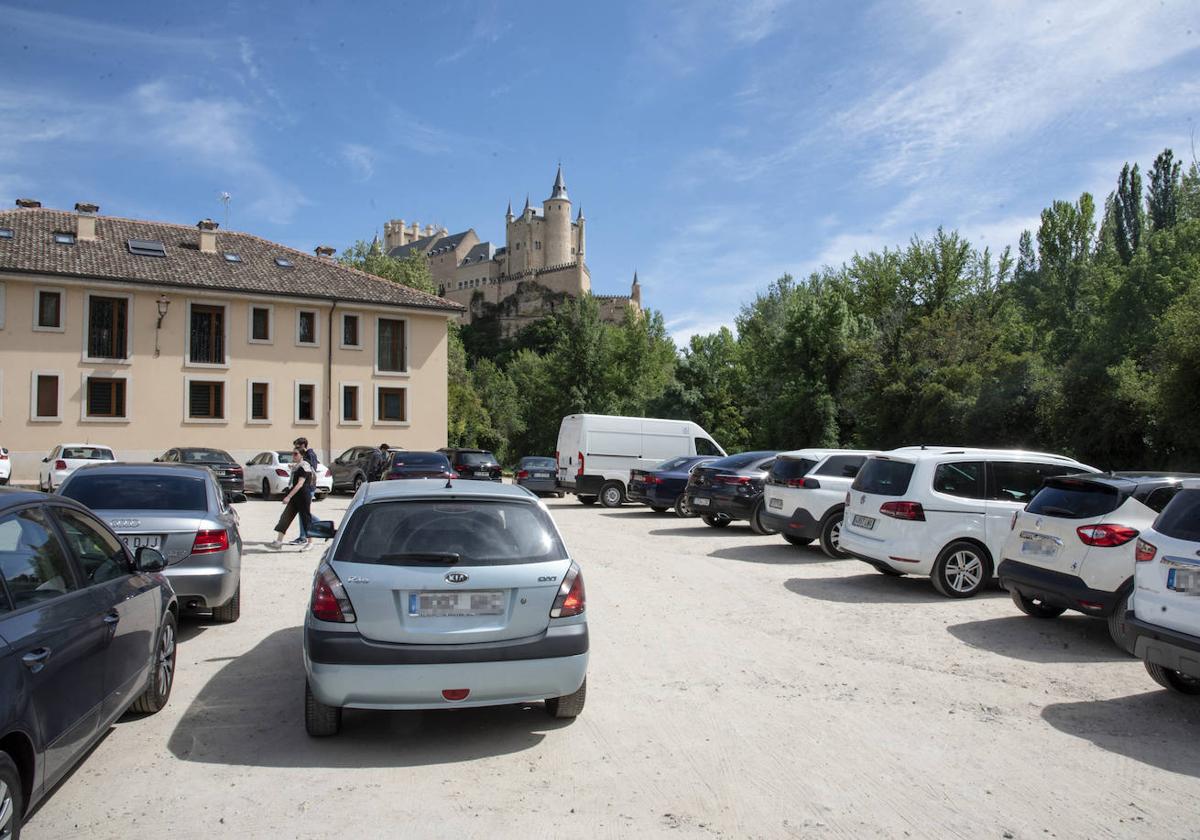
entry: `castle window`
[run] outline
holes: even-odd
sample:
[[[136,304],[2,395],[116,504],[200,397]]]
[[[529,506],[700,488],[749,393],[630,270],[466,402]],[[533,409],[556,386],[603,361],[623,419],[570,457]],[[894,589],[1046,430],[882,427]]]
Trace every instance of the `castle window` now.
[[[535,250],[541,250],[541,242],[539,241],[535,241]]]

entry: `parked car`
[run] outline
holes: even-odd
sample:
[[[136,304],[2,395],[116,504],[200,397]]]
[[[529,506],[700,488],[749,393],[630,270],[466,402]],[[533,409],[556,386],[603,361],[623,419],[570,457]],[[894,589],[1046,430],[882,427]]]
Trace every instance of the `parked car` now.
[[[502,481],[502,469],[493,453],[485,450],[460,448],[443,448],[438,451],[447,457],[460,478],[472,480]]]
[[[9,450],[4,447],[0,447],[0,486],[4,486],[8,485],[11,477],[11,462]]]
[[[760,519],[765,526],[781,534],[784,540],[796,546],[805,546],[817,539],[825,555],[835,559],[848,557],[838,548],[846,493],[866,458],[875,452],[852,450],[804,449],[780,454],[767,477],[762,503],[764,507]]]
[[[168,564],[163,574],[175,590],[180,607],[187,612],[210,610],[216,622],[235,622],[240,617],[240,572],[243,545],[237,515],[208,467],[168,463],[132,464],[97,464],[79,468],[58,490],[62,496],[76,500],[102,517],[132,551],[146,546],[162,553]]]
[[[935,589],[944,596],[960,598],[973,596],[992,579],[1011,527],[1013,514],[1027,504],[1047,478],[1097,470],[1065,456],[1024,451],[952,447],[906,447],[868,457],[848,492],[838,548],[889,575],[917,574],[930,576]]]
[[[694,515],[687,502],[686,487],[692,471],[696,466],[710,463],[718,459],[713,457],[688,455],[669,459],[648,470],[635,469],[631,471],[627,494],[629,501],[646,505],[656,512],[662,513],[672,509],[681,517],[689,517]]]
[[[598,498],[605,507],[618,507],[626,501],[629,474],[635,469],[647,470],[670,458],[687,455],[723,457],[726,453],[703,428],[693,422],[647,418],[579,414],[564,417],[560,424],[556,454],[559,488],[573,494],[585,505],[594,504]]]
[[[515,484],[524,487],[537,495],[555,495],[560,498],[564,496],[563,492],[558,489],[556,476],[557,466],[555,459],[551,457],[537,456],[526,456],[519,461],[515,475]]]
[[[1133,654],[1133,639],[1125,618],[1134,581],[1136,540],[1179,490],[1181,476],[1123,473],[1107,475],[1087,474],[1049,478],[1025,508],[1013,515],[1011,530],[1005,542],[998,572],[1001,586],[1010,592],[1015,604],[1025,614],[1040,618],[1056,618],[1068,609],[1105,619],[1115,644]]]
[[[317,526],[317,535],[335,537],[315,575],[304,632],[305,722],[309,735],[324,736],[338,732],[343,708],[396,709],[439,709],[545,701],[546,711],[557,718],[574,718],[585,703],[588,638],[583,577],[543,504],[516,486],[486,482],[393,482],[368,485],[353,501],[336,536],[325,522]]]
[[[248,492],[256,493],[265,499],[281,496],[286,492],[290,485],[293,466],[292,450],[263,451],[246,462],[244,471],[245,483]],[[319,501],[332,492],[334,484],[332,472],[318,460],[314,498]]]
[[[1136,655],[1142,659],[1151,678],[1161,686],[1185,694],[1200,695],[1200,479],[1185,479],[1182,488],[1138,539],[1135,548],[1135,584],[1131,612],[1127,617]]]
[[[74,500],[12,489],[0,491],[0,837],[17,838],[29,813],[59,783],[128,709],[150,714],[165,708],[173,687],[176,665],[177,601],[162,572],[166,560],[152,548],[128,549],[104,523]]]
[[[381,479],[385,460],[379,447],[369,446],[357,446],[346,450],[336,458],[331,466],[332,474],[332,491],[356,493],[361,484]],[[389,451],[397,451],[396,447],[389,447]]]
[[[82,443],[84,444],[62,444],[54,447],[47,457],[43,458],[39,469],[38,486],[42,491],[51,492],[78,468],[86,464],[98,461],[115,461],[114,451],[108,446]]]
[[[751,520],[753,529],[760,534],[775,533],[761,522],[761,501],[766,478],[778,453],[770,451],[752,451],[725,457],[694,468],[691,472],[686,489],[686,505],[711,527],[725,527],[735,520]]]
[[[390,453],[383,475],[385,480],[410,479],[447,479],[460,478],[453,469],[448,458],[442,452],[424,452],[404,451]]]
[[[153,461],[158,462],[207,466],[214,472],[222,489],[229,493],[243,493],[245,489],[243,468],[229,453],[223,450],[203,447],[181,447],[170,449]]]

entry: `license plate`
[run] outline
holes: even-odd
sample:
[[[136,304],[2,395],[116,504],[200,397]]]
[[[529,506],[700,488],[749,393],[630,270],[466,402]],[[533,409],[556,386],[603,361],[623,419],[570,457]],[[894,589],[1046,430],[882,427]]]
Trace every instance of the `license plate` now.
[[[417,617],[464,617],[502,615],[505,611],[505,593],[499,590],[486,590],[488,591],[414,592],[409,594],[409,615]]]
[[[854,515],[852,519],[852,525],[856,527],[863,528],[869,530],[873,529],[876,523],[876,519],[872,517],[863,515]]]
[[[490,476],[490,470],[476,470],[474,475],[482,477]]]
[[[783,502],[781,498],[771,498],[768,502],[768,507],[772,509],[782,509],[783,505]]]
[[[1058,552],[1060,545],[1058,541],[1052,537],[1022,531],[1020,535],[1022,541],[1020,550],[1023,555],[1041,557],[1054,557]]]
[[[696,497],[691,500],[691,507],[706,507],[710,505],[710,499],[701,497]]]
[[[162,535],[122,535],[121,538],[129,548],[134,549],[142,547],[148,547],[156,549],[160,549],[162,541]]]
[[[536,472],[531,475],[535,478],[539,478],[548,479],[552,477],[552,474],[548,472]]]
[[[1168,570],[1167,588],[1173,591],[1200,595],[1200,572],[1184,569],[1173,569]]]

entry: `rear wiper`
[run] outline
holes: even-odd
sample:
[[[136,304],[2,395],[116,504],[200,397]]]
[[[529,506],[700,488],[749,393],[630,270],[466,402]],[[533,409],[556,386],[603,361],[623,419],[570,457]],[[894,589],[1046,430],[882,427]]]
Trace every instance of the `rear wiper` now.
[[[447,552],[443,553],[430,553],[403,553],[382,555],[377,562],[385,564],[427,563],[452,565],[461,562],[461,554]]]

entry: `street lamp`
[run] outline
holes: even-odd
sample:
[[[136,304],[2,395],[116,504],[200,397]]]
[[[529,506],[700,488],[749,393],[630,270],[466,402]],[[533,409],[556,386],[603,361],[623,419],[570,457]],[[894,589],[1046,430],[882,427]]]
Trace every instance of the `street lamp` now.
[[[156,327],[155,344],[155,348],[154,357],[160,356],[159,341],[159,333],[163,321],[167,313],[171,301],[165,294],[160,295],[156,302],[158,315]]]

